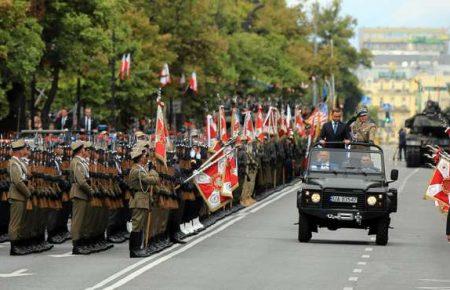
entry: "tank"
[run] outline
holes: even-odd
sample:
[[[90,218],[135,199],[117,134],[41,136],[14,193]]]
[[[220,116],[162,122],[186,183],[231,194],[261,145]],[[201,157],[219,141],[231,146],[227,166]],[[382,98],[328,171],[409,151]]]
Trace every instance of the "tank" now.
[[[450,140],[448,136],[445,132],[445,130],[448,125],[450,120],[450,116],[444,114],[441,110],[438,103],[432,101],[428,101],[425,108],[422,113],[413,116],[405,121],[405,127],[410,129],[406,136],[406,163],[407,167],[420,167],[431,161],[424,155],[429,153],[427,145],[433,145],[442,147],[447,152],[450,148]]]

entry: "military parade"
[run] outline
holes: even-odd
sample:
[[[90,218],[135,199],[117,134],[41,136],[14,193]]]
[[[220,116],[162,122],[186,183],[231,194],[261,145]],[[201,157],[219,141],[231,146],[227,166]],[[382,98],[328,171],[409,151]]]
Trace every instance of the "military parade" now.
[[[436,0],[361,1],[355,0],[159,0],[147,1],[113,0],[0,0],[0,289],[344,289],[418,289],[437,290],[450,289],[448,254],[450,239],[450,25],[448,1]]]

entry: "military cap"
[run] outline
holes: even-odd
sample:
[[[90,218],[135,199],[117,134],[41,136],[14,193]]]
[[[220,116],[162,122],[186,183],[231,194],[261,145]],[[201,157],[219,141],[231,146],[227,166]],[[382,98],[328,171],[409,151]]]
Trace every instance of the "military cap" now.
[[[136,130],[135,135],[137,138],[144,136],[146,135],[141,131],[137,131]]]
[[[138,140],[135,146],[137,148],[143,149],[145,148],[149,148],[150,146],[150,142],[143,140]]]
[[[83,147],[85,142],[81,141],[82,140],[78,140],[74,142],[71,144],[71,148],[74,152],[75,151]]]
[[[368,112],[366,108],[362,108],[358,113],[357,115],[359,116],[357,117],[364,116],[368,115]]]
[[[130,154],[131,159],[133,159],[133,160],[139,157],[143,154],[143,150],[139,148],[134,148]]]
[[[23,139],[19,139],[17,140],[12,142],[11,144],[11,148],[14,150],[19,150],[25,147],[26,145],[24,140]]]
[[[92,142],[90,141],[85,141],[83,145],[85,149],[93,150],[94,148],[94,146]]]

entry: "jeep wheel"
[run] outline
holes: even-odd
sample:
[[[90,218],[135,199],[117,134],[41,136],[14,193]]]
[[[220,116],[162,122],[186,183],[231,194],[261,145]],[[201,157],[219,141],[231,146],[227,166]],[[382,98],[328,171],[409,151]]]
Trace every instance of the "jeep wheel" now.
[[[376,244],[379,245],[385,246],[388,242],[388,235],[390,222],[390,218],[388,217],[384,217],[380,219],[377,224],[376,239]]]
[[[299,219],[298,238],[299,242],[303,242],[304,243],[309,242],[312,237],[312,235],[309,221],[306,215],[300,213],[299,215]]]

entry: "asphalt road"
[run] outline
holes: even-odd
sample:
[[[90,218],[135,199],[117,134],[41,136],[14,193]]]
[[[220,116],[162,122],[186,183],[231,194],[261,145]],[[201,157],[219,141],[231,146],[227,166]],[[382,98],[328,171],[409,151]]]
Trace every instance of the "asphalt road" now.
[[[9,257],[9,244],[0,244],[0,289],[217,289],[450,289],[450,244],[445,241],[444,230],[445,219],[429,201],[424,201],[422,197],[431,173],[430,169],[409,169],[401,162],[394,164],[389,156],[392,151],[388,150],[386,160],[388,169],[395,167],[400,170],[399,180],[394,184],[399,190],[399,212],[392,217],[389,246],[377,246],[367,232],[360,230],[345,230],[331,231],[321,228],[309,244],[300,244],[297,240],[296,185],[287,188],[256,204],[225,219],[198,235],[190,239],[187,245],[175,246],[155,256],[143,259],[128,259],[128,244],[122,244],[107,252],[86,256],[70,256],[71,245],[67,243],[57,246],[50,252],[23,257]]]

